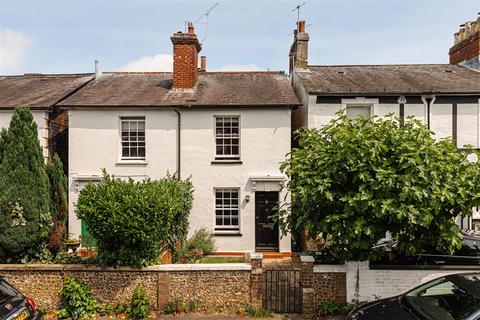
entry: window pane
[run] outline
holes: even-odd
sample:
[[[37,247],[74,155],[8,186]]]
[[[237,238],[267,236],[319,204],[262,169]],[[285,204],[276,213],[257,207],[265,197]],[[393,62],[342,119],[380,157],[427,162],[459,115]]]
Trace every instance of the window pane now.
[[[146,151],[145,142],[145,120],[138,118],[132,118],[130,119],[125,119],[121,121],[121,128],[122,154],[122,158],[145,158]]]
[[[346,109],[347,116],[348,118],[353,119],[354,119],[360,116],[370,116],[370,106],[347,106],[347,111]]]
[[[238,189],[233,188],[224,188],[220,189],[216,189],[215,194],[215,218],[216,226],[234,230],[238,230],[238,226],[239,220],[238,216],[239,214],[239,194]]]
[[[216,156],[224,156],[223,159],[236,158],[239,154],[239,117],[226,116],[224,117],[216,117],[216,126],[215,130],[216,140]]]

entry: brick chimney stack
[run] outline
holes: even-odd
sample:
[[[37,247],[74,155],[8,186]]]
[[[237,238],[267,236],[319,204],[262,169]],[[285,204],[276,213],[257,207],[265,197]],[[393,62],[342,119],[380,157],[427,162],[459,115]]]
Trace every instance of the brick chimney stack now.
[[[458,32],[454,34],[454,46],[449,50],[450,60],[450,64],[459,64],[463,66],[478,70],[480,70],[480,17],[475,21],[468,22],[461,26]]]
[[[178,89],[193,89],[194,86],[198,78],[198,54],[201,50],[201,46],[196,36],[193,24],[190,22],[188,25],[188,33],[176,32],[171,38],[173,45],[173,88]]]
[[[290,48],[289,61],[289,69],[290,73],[296,68],[304,69],[308,69],[308,47],[309,35],[305,31],[305,21],[303,20],[297,22],[297,27],[294,31],[294,41]]]

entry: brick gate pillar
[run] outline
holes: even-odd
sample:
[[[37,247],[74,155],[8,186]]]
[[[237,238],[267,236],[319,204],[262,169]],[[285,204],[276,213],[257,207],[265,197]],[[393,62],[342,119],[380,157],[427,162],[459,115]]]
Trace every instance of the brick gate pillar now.
[[[251,282],[250,286],[251,294],[251,302],[252,306],[258,307],[262,307],[262,273],[263,271],[262,266],[263,254],[259,253],[250,253],[247,258],[250,262],[252,267],[251,274]]]
[[[302,309],[304,313],[314,313],[314,299],[313,278],[314,274],[313,272],[314,258],[311,256],[300,256],[301,261],[302,275],[302,301],[303,307]]]

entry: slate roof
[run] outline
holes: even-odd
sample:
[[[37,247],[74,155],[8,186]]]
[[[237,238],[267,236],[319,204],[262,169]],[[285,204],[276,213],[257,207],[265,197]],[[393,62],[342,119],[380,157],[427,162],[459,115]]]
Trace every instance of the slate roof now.
[[[434,93],[457,94],[480,94],[480,72],[456,65],[444,64],[409,64],[407,65],[356,65],[308,66],[308,71],[295,71],[301,82],[310,93],[325,94],[365,94],[378,95],[391,93],[400,94],[430,94]]]
[[[92,74],[47,75],[40,74],[28,74],[16,76],[0,76],[0,109],[9,109],[21,106],[27,106],[33,109],[47,109],[72,92],[80,87],[93,78]]]
[[[89,106],[93,107],[122,106],[137,106],[141,107],[156,106],[261,106],[298,106],[299,102],[285,74],[281,72],[213,72],[199,73],[199,78],[193,90],[184,90],[172,89],[172,73],[142,73],[112,72],[103,74],[73,95],[61,102],[59,106],[71,107]]]

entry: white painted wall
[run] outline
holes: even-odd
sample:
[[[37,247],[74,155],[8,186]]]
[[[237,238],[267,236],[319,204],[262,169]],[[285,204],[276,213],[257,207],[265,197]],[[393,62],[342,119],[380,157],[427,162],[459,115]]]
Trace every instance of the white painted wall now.
[[[355,299],[366,301],[371,301],[380,298],[385,298],[395,296],[403,293],[421,284],[445,275],[459,273],[468,271],[458,269],[440,270],[374,270],[369,268],[369,263],[365,261],[352,261],[342,265],[314,265],[314,273],[337,272],[346,273],[347,301],[351,301]]]
[[[214,187],[239,187],[241,192],[240,226],[241,236],[216,236],[218,251],[227,252],[248,252],[255,251],[255,201],[251,178],[262,176],[280,177],[279,164],[290,150],[290,109],[199,109],[182,110],[182,121],[181,142],[182,148],[181,163],[181,178],[191,177],[194,188],[194,200],[190,218],[190,232],[201,227],[214,228]],[[176,139],[177,115],[171,110],[153,110],[127,109],[96,110],[77,109],[69,111],[69,134],[70,232],[75,236],[80,235],[80,224],[74,212],[74,205],[78,196],[78,192],[87,180],[100,176],[102,168],[118,176],[132,176],[139,179],[146,177],[157,179],[162,177],[169,171],[173,173],[176,169]],[[212,164],[215,155],[214,115],[240,115],[241,133],[241,164]],[[119,120],[123,116],[144,116],[146,120],[146,162],[139,164],[127,164],[119,161],[120,143]],[[290,235],[280,240],[280,252],[290,252]],[[279,190],[278,183],[258,183],[257,189]],[[247,195],[251,196],[249,203],[244,199]],[[282,191],[279,197],[282,201],[285,195]]]
[[[44,110],[31,110],[34,120],[38,127],[38,136],[43,152],[44,157],[48,157],[48,130],[47,125],[48,113]],[[0,128],[8,128],[10,123],[11,117],[13,113],[13,110],[0,110]]]
[[[367,98],[359,97],[342,99],[341,104],[336,104],[316,103],[316,95],[310,95],[308,101],[308,115],[306,116],[309,128],[320,128],[336,117],[336,113],[350,105],[372,105],[372,115],[376,115],[382,117],[390,113],[399,116],[399,104],[379,104],[378,99]],[[479,103],[461,104],[457,104],[457,146],[461,147],[468,144],[480,149],[480,100]],[[452,138],[452,104],[432,103],[430,110],[430,128],[435,134],[437,139],[446,138]],[[405,106],[405,118],[412,116],[425,124],[427,117],[425,104],[407,104]]]
[[[479,104],[458,104],[457,109],[458,128],[457,139],[457,146],[462,147],[465,145],[472,145],[475,147],[480,148],[480,109]]]

